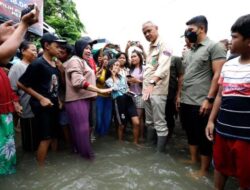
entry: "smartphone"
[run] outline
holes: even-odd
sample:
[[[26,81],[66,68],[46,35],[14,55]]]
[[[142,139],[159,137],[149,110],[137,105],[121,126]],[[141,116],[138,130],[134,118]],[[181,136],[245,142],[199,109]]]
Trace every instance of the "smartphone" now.
[[[137,41],[132,41],[130,42],[131,46],[137,46],[139,42]]]
[[[33,3],[32,5],[28,5],[28,7],[27,7],[21,11],[21,18],[25,15],[31,12],[35,7],[35,6]]]
[[[131,78],[133,76],[129,74],[127,75],[126,76],[126,77]]]

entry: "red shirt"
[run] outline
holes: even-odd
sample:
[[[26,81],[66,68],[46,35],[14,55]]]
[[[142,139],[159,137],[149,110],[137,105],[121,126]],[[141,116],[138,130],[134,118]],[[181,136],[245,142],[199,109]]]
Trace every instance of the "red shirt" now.
[[[0,68],[0,114],[5,114],[16,111],[15,110],[14,107],[13,102],[17,102],[19,99],[17,95],[15,93],[11,88],[10,82],[9,79],[6,74],[2,68]]]
[[[96,64],[93,58],[92,57],[90,58],[87,60],[86,60],[89,65],[92,69],[92,71],[93,69],[96,74]]]

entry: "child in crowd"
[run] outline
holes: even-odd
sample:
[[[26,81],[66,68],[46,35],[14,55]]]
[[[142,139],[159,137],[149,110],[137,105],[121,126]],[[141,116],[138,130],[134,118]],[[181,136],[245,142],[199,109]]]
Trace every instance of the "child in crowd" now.
[[[119,63],[120,67],[120,69],[119,74],[124,77],[126,77],[129,73],[129,64],[127,54],[123,52],[119,52],[116,56],[117,59]]]
[[[30,104],[33,112],[35,116],[35,120],[37,127],[39,135],[40,142],[38,148],[37,155],[37,159],[39,166],[44,166],[48,150],[51,145],[53,151],[57,149],[58,122],[59,107],[58,96],[58,92],[61,82],[61,73],[59,67],[59,65],[57,66],[54,58],[60,56],[60,44],[67,42],[57,38],[57,37],[49,33],[45,33],[42,37],[40,42],[44,50],[43,55],[34,60],[28,67],[24,74],[20,78],[18,83],[18,87],[22,89],[27,93],[31,95]]]
[[[107,95],[98,93],[98,95],[96,101],[96,105],[97,107],[96,112],[96,116],[97,122],[96,131],[98,135],[102,136],[106,135],[109,131],[110,125],[111,125],[112,113],[112,100],[109,94]],[[101,50],[103,56],[102,57],[102,61],[99,61],[99,66],[97,69],[97,73],[96,78],[97,76],[96,84],[98,88],[105,88],[105,82],[107,78],[106,79],[107,67],[108,63],[111,57],[112,56],[108,53],[110,52],[104,52]]]
[[[129,91],[129,90],[127,82],[126,77],[123,76],[119,74],[120,70],[120,65],[119,61],[115,59],[111,59],[109,62],[108,66],[108,70],[106,84],[107,86],[112,88],[113,90],[111,94],[113,99],[114,110],[115,118],[118,124],[118,135],[119,141],[123,140],[124,129],[126,125],[128,120],[131,119],[133,127],[134,143],[134,144],[138,145],[139,141],[139,120],[135,105],[132,98],[129,94],[134,94]]]
[[[214,145],[213,156],[215,168],[214,174],[215,178],[215,189],[223,190],[228,176],[234,176],[238,179],[241,189],[250,189],[250,174],[249,176],[250,166],[249,160],[250,154],[250,85],[250,14],[238,18],[231,28],[231,34],[232,38],[231,45],[231,53],[239,54],[240,56],[229,61],[224,64],[221,73],[220,80],[219,78],[220,89],[217,95],[206,129],[206,135],[209,140],[214,140],[215,141]],[[215,139],[213,136],[214,125],[215,127]]]

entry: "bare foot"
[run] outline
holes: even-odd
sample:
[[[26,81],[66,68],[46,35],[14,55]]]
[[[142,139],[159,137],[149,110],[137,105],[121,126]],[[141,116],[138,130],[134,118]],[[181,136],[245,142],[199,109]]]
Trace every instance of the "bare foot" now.
[[[144,143],[147,141],[142,137],[139,139],[139,142]]]
[[[208,175],[208,172],[206,171],[199,170],[197,171],[191,172],[187,175],[190,177],[196,180],[200,180],[199,179]]]
[[[124,141],[119,139],[118,141],[120,144],[124,144]]]
[[[134,142],[135,145],[139,148],[143,148],[146,147],[138,143]]]
[[[194,165],[198,163],[198,161],[194,160],[181,160],[181,163],[190,165]]]
[[[38,163],[39,168],[44,168],[45,167],[45,163],[43,162],[39,162],[38,160],[37,164]]]

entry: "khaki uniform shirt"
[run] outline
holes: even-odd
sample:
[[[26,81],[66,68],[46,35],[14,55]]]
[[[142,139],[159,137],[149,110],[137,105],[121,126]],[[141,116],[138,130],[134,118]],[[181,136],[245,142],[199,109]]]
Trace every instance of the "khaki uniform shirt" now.
[[[158,37],[156,41],[152,44],[151,42],[150,47],[148,54],[147,53],[146,65],[143,76],[143,90],[149,86],[149,81],[153,79],[154,75],[162,79],[161,80],[157,82],[157,83],[152,93],[154,95],[167,95],[168,93],[168,87],[169,83],[170,71],[171,53],[164,42]]]
[[[192,105],[196,105],[200,106],[205,99],[208,94],[213,76],[212,62],[217,59],[226,59],[226,52],[220,43],[216,43],[212,41],[208,38],[207,38],[199,44],[195,47],[194,47],[189,51],[187,53],[184,60],[184,64],[186,67],[183,80],[183,84],[181,94],[181,103]]]

